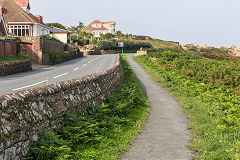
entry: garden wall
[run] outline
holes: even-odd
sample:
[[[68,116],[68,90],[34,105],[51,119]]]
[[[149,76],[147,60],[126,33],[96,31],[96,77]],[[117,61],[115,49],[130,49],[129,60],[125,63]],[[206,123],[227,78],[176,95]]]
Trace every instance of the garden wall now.
[[[32,71],[31,62],[30,60],[26,60],[24,61],[13,61],[2,63],[0,65],[0,77],[14,74],[22,72]]]
[[[16,41],[8,40],[0,39],[0,57],[15,56],[17,56],[17,45]]]
[[[0,121],[1,125],[0,130],[0,160],[7,160],[11,159],[18,160],[29,151],[30,148],[38,138],[38,132],[50,131],[59,127],[65,113],[70,113],[74,114],[79,113],[85,113],[90,105],[100,105],[106,97],[110,95],[111,91],[115,89],[123,80],[123,75],[120,60],[120,56],[118,56],[116,64],[111,68],[102,72],[79,78],[54,84],[47,86],[35,89],[23,91],[13,94],[7,95],[0,97]]]
[[[52,40],[47,39],[42,37],[19,37],[19,38],[21,42],[31,44],[29,45],[24,45],[23,43],[23,48],[24,46],[26,51],[32,50],[31,51],[29,54],[30,54],[31,60],[34,64],[45,64],[49,61],[49,57],[47,53],[51,51],[64,51],[64,43],[58,41]]]

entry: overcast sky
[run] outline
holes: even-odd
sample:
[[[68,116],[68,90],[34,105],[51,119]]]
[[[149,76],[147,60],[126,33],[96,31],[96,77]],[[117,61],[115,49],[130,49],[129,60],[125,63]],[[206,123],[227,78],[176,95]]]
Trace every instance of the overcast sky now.
[[[116,21],[117,25],[117,30],[121,30],[125,33],[130,33],[138,35],[148,35],[158,39],[177,41],[181,43],[197,43],[202,45],[207,44],[215,46],[230,45],[234,44],[240,47],[240,0],[30,0],[31,10],[32,13],[42,15],[45,23],[50,22],[58,22],[67,25],[77,25],[78,21],[82,21],[85,25],[96,19],[103,21]]]

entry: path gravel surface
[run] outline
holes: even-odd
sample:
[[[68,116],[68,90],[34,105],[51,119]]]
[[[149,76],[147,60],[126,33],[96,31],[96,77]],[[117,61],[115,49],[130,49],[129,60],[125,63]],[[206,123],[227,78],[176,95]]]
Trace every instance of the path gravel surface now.
[[[122,158],[122,160],[190,160],[192,155],[190,151],[186,147],[186,146],[191,135],[191,132],[187,128],[188,121],[185,115],[182,113],[181,108],[173,97],[165,90],[157,84],[152,79],[137,63],[133,61],[132,56],[134,55],[127,55],[127,58],[139,81],[139,82],[147,96],[151,107],[150,112],[145,124],[142,129],[142,131],[137,137],[131,146],[129,150]]]

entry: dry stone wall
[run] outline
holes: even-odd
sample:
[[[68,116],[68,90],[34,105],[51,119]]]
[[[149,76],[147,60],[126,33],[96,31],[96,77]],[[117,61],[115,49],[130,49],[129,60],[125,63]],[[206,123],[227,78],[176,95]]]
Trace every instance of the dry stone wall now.
[[[13,61],[2,63],[0,65],[0,77],[14,74],[24,72],[31,71],[32,69],[31,65],[31,61],[30,60],[27,60],[23,61]]]
[[[0,160],[7,160],[11,159],[18,160],[29,151],[30,148],[38,138],[38,133],[44,131],[49,131],[55,128],[59,128],[64,114],[69,113],[75,114],[76,113],[85,113],[90,105],[100,105],[106,97],[110,95],[111,91],[115,89],[122,81],[123,77],[119,55],[116,64],[111,68],[102,72],[79,78],[54,84],[48,86],[30,90],[22,91],[15,94],[6,95],[1,97],[0,98]]]

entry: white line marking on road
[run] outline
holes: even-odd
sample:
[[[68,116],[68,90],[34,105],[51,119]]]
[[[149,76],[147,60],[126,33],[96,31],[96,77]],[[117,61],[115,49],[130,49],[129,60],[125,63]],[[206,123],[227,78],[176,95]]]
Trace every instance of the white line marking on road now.
[[[81,65],[84,67],[88,64],[83,64],[85,65]]]
[[[78,70],[80,68],[75,68],[74,71]]]
[[[14,89],[12,90],[15,91],[16,91],[20,90],[31,87],[37,85],[47,82],[47,80],[43,80],[45,81],[37,82],[37,83],[26,86]]]
[[[87,62],[90,64],[92,61]]]
[[[55,79],[63,76],[68,74],[68,72],[67,71],[66,73],[59,75],[55,77],[52,77]]]

